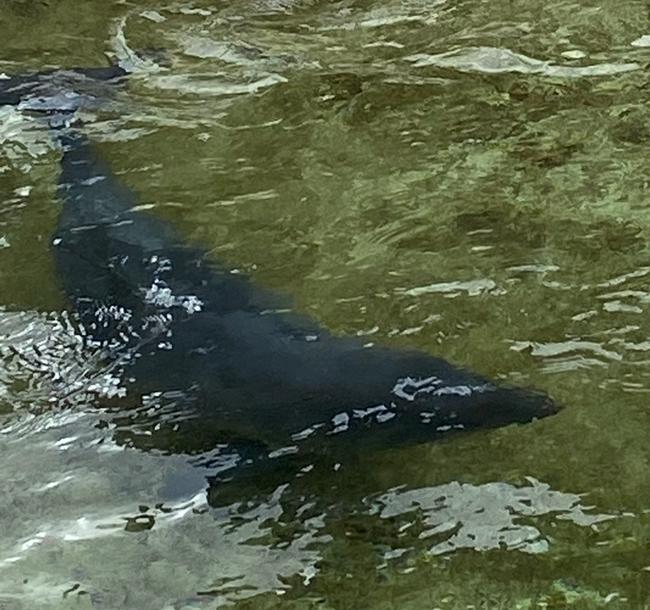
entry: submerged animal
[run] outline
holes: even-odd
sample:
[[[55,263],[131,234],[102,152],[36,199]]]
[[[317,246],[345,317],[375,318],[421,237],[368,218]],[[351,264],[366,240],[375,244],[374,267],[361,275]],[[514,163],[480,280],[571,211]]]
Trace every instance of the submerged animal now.
[[[114,85],[130,73],[119,64],[104,67],[56,69],[11,76],[0,73],[0,105],[12,105],[24,110],[40,112],[72,112],[82,107],[91,107],[101,102],[108,94],[107,85]]]
[[[385,347],[367,347],[358,339],[335,336],[308,318],[286,310],[277,295],[259,288],[247,278],[218,265],[199,248],[187,244],[167,222],[137,208],[137,197],[115,177],[86,136],[78,130],[66,129],[58,133],[62,147],[60,193],[63,204],[52,246],[62,287],[77,313],[87,340],[105,351],[105,360],[123,368],[128,397],[116,418],[120,442],[184,453],[214,452],[224,456],[220,466],[228,477],[238,468],[298,455],[318,456],[431,441],[454,432],[529,422],[555,413],[559,408],[544,393],[503,386],[425,353]]]

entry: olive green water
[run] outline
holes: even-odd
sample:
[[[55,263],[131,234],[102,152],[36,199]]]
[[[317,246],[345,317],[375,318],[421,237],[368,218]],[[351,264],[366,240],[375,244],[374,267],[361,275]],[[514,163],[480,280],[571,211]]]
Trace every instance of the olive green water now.
[[[133,49],[166,48],[164,69],[143,62],[123,93],[84,120],[113,169],[146,205],[229,265],[292,297],[297,307],[337,333],[367,336],[368,341],[419,348],[493,377],[547,391],[566,409],[545,421],[374,454],[327,477],[307,477],[271,492],[263,502],[208,510],[202,478],[183,455],[163,455],[119,448],[97,424],[96,404],[84,399],[62,408],[53,389],[59,378],[92,378],[92,369],[70,331],[48,244],[59,210],[55,189],[58,157],[41,123],[0,107],[0,608],[190,609],[233,604],[241,608],[413,609],[650,608],[650,247],[650,109],[650,10],[646,2],[315,1],[265,0],[195,3],[4,0],[0,17],[0,72],[103,63],[105,52],[124,58]],[[165,496],[171,481],[182,480],[188,492],[180,499]]]

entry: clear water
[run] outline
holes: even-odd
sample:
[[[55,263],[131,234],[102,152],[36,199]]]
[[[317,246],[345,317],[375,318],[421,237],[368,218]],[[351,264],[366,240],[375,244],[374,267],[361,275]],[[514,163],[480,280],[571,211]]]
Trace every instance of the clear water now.
[[[649,120],[650,15],[644,2],[315,1],[281,0],[161,2],[4,0],[0,20],[0,74],[55,66],[103,65],[105,52],[135,65],[136,74],[118,97],[86,114],[85,123],[113,168],[147,206],[219,259],[292,298],[296,306],[336,333],[367,336],[369,341],[418,348],[502,380],[547,391],[566,408],[553,419],[370,455],[327,476],[307,477],[269,491],[261,501],[207,509],[204,478],[181,449],[174,456],[121,448],[98,423],[98,406],[83,393],[61,405],[57,389],[70,380],[96,382],[94,370],[75,339],[51,258],[50,239],[60,207],[55,191],[58,157],[42,124],[10,108],[0,108],[0,533],[0,607],[136,609],[253,608],[645,608],[650,607],[650,407],[650,324],[646,319],[650,297]],[[133,55],[132,49],[156,49],[164,69]]]

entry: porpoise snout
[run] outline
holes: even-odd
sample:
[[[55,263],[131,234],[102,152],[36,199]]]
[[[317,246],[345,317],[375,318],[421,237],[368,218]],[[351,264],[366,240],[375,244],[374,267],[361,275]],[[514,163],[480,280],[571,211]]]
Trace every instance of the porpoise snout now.
[[[418,411],[430,414],[430,419],[437,421],[441,424],[465,429],[492,428],[535,421],[556,414],[561,408],[548,394],[534,390],[504,387],[487,384],[465,388],[467,392],[455,392],[443,393],[439,390],[428,395],[419,395],[415,402]]]
[[[506,425],[510,423],[526,423],[545,418],[559,412],[561,407],[547,394],[539,391],[520,388],[505,388],[497,389],[492,401],[496,418],[495,425]]]

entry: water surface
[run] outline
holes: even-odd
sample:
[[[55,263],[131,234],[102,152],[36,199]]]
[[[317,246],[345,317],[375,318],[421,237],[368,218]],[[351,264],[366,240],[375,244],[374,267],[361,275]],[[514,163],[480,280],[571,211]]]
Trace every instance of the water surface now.
[[[42,123],[11,108],[0,108],[0,453],[3,465],[0,504],[0,604],[1,608],[210,609],[229,604],[242,608],[643,608],[650,604],[650,489],[648,485],[650,361],[650,273],[648,183],[650,19],[644,2],[374,1],[98,2],[5,0],[0,18],[0,74],[67,65],[103,65],[107,53],[136,69],[125,90],[84,116],[87,129],[118,176],[138,194],[144,207],[167,220],[216,259],[291,297],[295,306],[334,332],[429,352],[506,382],[543,389],[566,408],[559,415],[531,425],[461,436],[443,442],[376,453],[327,473],[314,473],[215,509],[207,506],[205,474],[182,446],[171,454],[123,447],[102,421],[102,402],[118,386],[83,349],[54,270],[49,242],[61,206],[55,194],[59,158]]]

